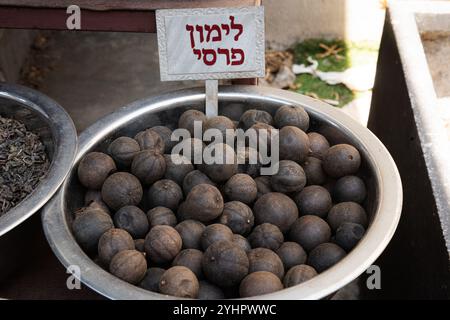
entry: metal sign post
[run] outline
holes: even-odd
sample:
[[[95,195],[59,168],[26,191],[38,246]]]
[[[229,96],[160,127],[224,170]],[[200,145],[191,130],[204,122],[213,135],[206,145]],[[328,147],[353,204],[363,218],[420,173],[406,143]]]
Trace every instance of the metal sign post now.
[[[218,79],[226,79],[263,77],[265,72],[264,45],[264,7],[220,8],[161,10],[156,11],[156,17],[161,81],[190,80],[205,80],[206,98],[206,113],[208,117],[218,115]]]
[[[209,117],[217,116],[218,114],[218,80],[206,80],[205,83],[206,102],[205,106],[206,116]]]

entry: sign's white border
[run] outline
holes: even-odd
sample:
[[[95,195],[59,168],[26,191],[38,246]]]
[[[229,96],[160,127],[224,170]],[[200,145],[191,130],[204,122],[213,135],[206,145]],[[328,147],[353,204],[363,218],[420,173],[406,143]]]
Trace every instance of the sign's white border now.
[[[161,81],[192,80],[225,79],[265,77],[265,46],[264,23],[264,7],[260,6],[254,6],[252,7],[220,8],[211,8],[158,10],[156,12],[156,19],[159,55]],[[238,72],[199,73],[193,74],[168,74],[168,65],[167,44],[165,24],[165,17],[172,16],[190,16],[194,15],[198,16],[212,14],[238,14],[240,13],[252,13],[255,15],[256,31],[257,31],[255,52],[256,62],[256,70],[252,71]]]

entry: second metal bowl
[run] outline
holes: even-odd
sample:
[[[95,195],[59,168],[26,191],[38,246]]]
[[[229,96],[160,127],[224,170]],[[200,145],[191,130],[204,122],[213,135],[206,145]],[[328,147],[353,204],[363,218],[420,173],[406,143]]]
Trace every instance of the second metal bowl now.
[[[368,187],[368,196],[365,205],[370,218],[370,225],[363,239],[344,259],[331,268],[305,283],[267,295],[252,297],[258,299],[321,299],[336,291],[363,273],[384,250],[394,233],[400,217],[402,202],[402,190],[400,178],[394,162],[385,147],[371,132],[340,111],[322,102],[288,91],[252,86],[231,86],[219,88],[220,113],[235,119],[247,108],[261,108],[273,114],[278,107],[285,104],[304,107],[311,117],[311,128],[325,135],[332,144],[341,143],[350,143],[360,151],[362,159],[361,171]],[[77,181],[76,166],[85,153],[95,150],[105,151],[112,139],[122,135],[132,136],[143,129],[162,124],[175,127],[182,112],[189,108],[203,108],[205,97],[204,89],[198,88],[179,91],[138,101],[127,106],[100,120],[83,132],[80,137],[80,147],[72,173],[58,193],[44,209],[42,219],[44,230],[51,247],[64,266],[78,266],[81,271],[81,281],[94,290],[111,299],[173,299],[175,298],[144,290],[123,281],[104,270],[85,254],[75,240],[71,230],[73,211],[83,205],[83,189]]]

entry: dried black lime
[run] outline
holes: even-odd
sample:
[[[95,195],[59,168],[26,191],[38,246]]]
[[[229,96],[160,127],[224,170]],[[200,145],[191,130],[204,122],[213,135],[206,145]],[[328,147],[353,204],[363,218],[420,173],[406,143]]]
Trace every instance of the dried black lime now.
[[[277,226],[269,223],[264,223],[255,227],[252,232],[249,236],[248,239],[253,249],[258,247],[267,248],[275,251],[280,247],[284,240],[284,236],[280,230]]]
[[[345,257],[346,253],[342,248],[337,245],[333,243],[322,243],[313,249],[310,253],[308,257],[308,265],[312,266],[318,273],[322,272],[331,267],[341,260],[341,259]]]
[[[155,292],[159,292],[159,283],[162,276],[166,270],[162,268],[154,267],[148,269],[145,275],[145,276],[139,284],[139,288],[140,287],[147,290]]]
[[[163,155],[160,153],[152,149],[142,151],[135,155],[131,165],[131,173],[138,178],[145,185],[149,185],[157,181],[163,177],[165,173],[166,169],[166,163]]]
[[[300,192],[295,195],[294,200],[299,208],[300,215],[315,215],[320,217],[325,218],[332,206],[332,201],[330,193],[322,186],[313,185],[306,187]]]
[[[251,246],[248,240],[243,236],[239,234],[233,234],[232,243],[243,250],[247,253],[251,250]]]
[[[286,193],[297,192],[302,190],[306,184],[306,177],[305,173],[303,169],[300,165],[293,161],[289,160],[281,160],[279,163],[279,169],[277,173],[271,176],[271,186],[274,191]]]
[[[270,176],[259,176],[261,177],[256,177],[254,180],[257,186],[257,198],[259,198],[263,195],[267,193],[269,193],[273,191],[271,188],[270,183]]]
[[[242,114],[242,115],[239,121],[239,127],[244,129],[245,130],[249,129],[249,128],[258,123],[264,123],[269,125],[273,125],[273,120],[271,115],[267,112],[262,110],[251,109],[246,111]]]
[[[362,238],[365,233],[365,229],[362,225],[354,223],[342,223],[338,228],[336,232],[335,238],[335,242],[341,247],[348,252],[353,249]]]
[[[102,198],[101,191],[95,190],[89,190],[85,193],[84,202],[85,206],[95,207],[99,208],[103,210],[110,215],[110,211],[108,207],[104,202]]]
[[[117,210],[124,206],[131,205],[135,205],[139,204],[142,198],[143,192],[142,186],[138,179],[134,176],[128,173],[124,172],[115,173],[106,179],[102,187],[102,198],[105,203],[112,209]]]
[[[227,180],[237,173],[238,169],[237,158],[233,148],[227,144],[221,143],[211,144],[206,147],[203,154],[209,158],[211,163],[204,162],[200,167],[200,170],[206,174],[211,180],[218,183],[223,182]]]
[[[109,155],[99,152],[90,152],[83,157],[78,166],[78,178],[81,184],[85,187],[89,189],[97,190],[101,188],[104,182],[111,173],[117,171],[117,169],[113,159]]]
[[[192,271],[196,276],[199,279],[203,278],[202,264],[203,252],[199,250],[195,249],[184,249],[175,257],[172,263],[172,266],[182,266],[186,267]]]
[[[128,137],[123,136],[116,139],[109,145],[108,149],[108,153],[114,160],[117,165],[122,168],[130,166],[135,155],[140,151],[141,151],[140,147],[138,143],[135,139]]]
[[[164,143],[165,148],[164,149],[164,153],[170,153],[173,147],[176,143],[176,141],[171,141],[172,130],[166,126],[155,126],[150,129],[150,130],[156,132],[162,139]]]
[[[224,192],[227,198],[232,201],[239,201],[246,204],[251,204],[256,199],[257,195],[257,187],[256,183],[250,175],[239,173],[232,176],[226,183],[224,187]]]
[[[249,264],[249,273],[260,271],[267,271],[273,273],[281,279],[283,279],[284,273],[284,267],[283,263],[278,255],[273,251],[266,248],[256,248],[251,250],[248,254]]]
[[[289,238],[294,241],[301,245],[306,251],[310,251],[320,244],[324,243],[329,241],[331,236],[331,230],[329,225],[324,220],[317,216],[309,215],[305,215],[296,220],[293,224],[289,232]]]
[[[135,206],[125,206],[120,209],[115,213],[114,218],[114,223],[116,227],[126,230],[133,238],[144,238],[147,233],[149,229],[149,225],[147,217],[143,211],[139,208]]]
[[[299,213],[295,202],[290,198],[282,193],[272,192],[273,193],[268,193],[262,196],[258,199],[253,207],[253,212],[255,216],[255,220],[256,224],[259,224],[267,222],[276,225],[283,232],[287,232],[291,226],[298,217]]]
[[[230,228],[225,225],[221,224],[213,224],[206,226],[206,227],[202,234],[201,241],[201,245],[203,249],[204,250],[205,250],[211,245],[216,242],[225,240],[230,242],[232,241],[233,233]]]
[[[105,266],[109,266],[112,259],[118,252],[125,250],[135,250],[135,245],[134,240],[128,232],[122,229],[113,228],[108,230],[100,237],[98,245],[98,255],[100,260]]]
[[[171,209],[165,207],[159,206],[152,209],[147,212],[147,217],[149,222],[150,228],[151,228],[158,225],[168,225],[174,227],[177,223],[177,219],[175,215]]]
[[[181,250],[182,246],[182,240],[180,236],[176,230],[172,227],[165,225],[160,225],[152,228],[145,238],[145,249],[147,256],[150,260],[155,262],[159,264],[163,263],[167,263],[173,260],[176,256]]]
[[[325,183],[327,179],[326,173],[325,172],[322,167],[322,160],[319,159],[314,157],[307,157],[305,161],[302,165],[302,167],[305,173],[307,181],[307,185],[320,185]]]
[[[289,269],[285,276],[283,281],[284,285],[286,288],[294,286],[300,284],[309,280],[316,276],[317,274],[316,270],[312,267],[304,264],[300,264],[300,265],[293,266],[293,267]]]
[[[181,266],[174,266],[167,270],[161,277],[159,284],[159,290],[161,293],[173,296],[185,298],[197,298],[199,289],[199,284],[198,280],[193,272],[189,269],[185,267]]]
[[[193,187],[199,184],[209,184],[215,186],[215,184],[211,181],[207,175],[197,169],[186,174],[183,181],[183,190],[186,196],[191,191]]]
[[[78,211],[72,224],[72,230],[77,241],[83,249],[89,252],[95,252],[98,246],[98,242],[100,238],[105,232],[114,227],[113,221],[109,215],[102,210],[97,208],[86,207]]]
[[[251,209],[245,204],[241,202],[237,201],[225,202],[223,212],[220,218],[219,222],[227,226],[231,229],[233,233],[244,235],[250,232],[254,224],[254,217]]]
[[[283,285],[280,280],[277,276],[270,272],[264,271],[259,271],[250,274],[243,279],[239,287],[239,293],[241,298],[257,296],[274,292],[278,291],[283,289]]]
[[[184,112],[180,117],[178,121],[178,127],[181,128],[186,129],[190,132],[191,136],[194,136],[194,122],[197,121],[204,125],[204,123],[207,119],[206,115],[203,112],[196,110],[191,109]]]
[[[355,174],[358,170],[360,166],[361,162],[361,158],[359,153],[357,149],[351,145],[345,144],[339,144],[333,146],[329,148],[325,154],[323,161],[323,167],[326,173],[330,176],[334,178],[344,177],[343,176]]]
[[[204,130],[214,129],[219,130],[223,138],[219,141],[215,141],[213,142],[218,142],[227,143],[226,139],[227,135],[227,130],[229,130],[232,134],[233,137],[235,128],[234,122],[230,119],[224,116],[214,116],[207,119],[204,124]],[[230,139],[230,145],[233,145],[234,141],[234,137],[231,141]]]
[[[201,300],[212,300],[225,299],[225,296],[222,290],[218,287],[212,284],[207,281],[200,281],[199,284],[199,289],[198,296],[197,298]]]
[[[282,128],[286,126],[294,126],[304,131],[308,130],[309,126],[309,114],[305,111],[303,107],[297,106],[293,106],[285,105],[278,108],[274,118],[275,124],[278,128]]]
[[[232,287],[240,283],[240,282],[248,273],[249,265],[249,261],[245,251],[236,246],[231,241],[218,241],[209,246],[203,256],[202,267],[206,278],[211,282],[222,287]]]
[[[330,145],[327,139],[322,135],[318,133],[314,132],[311,132],[307,134],[310,142],[310,145],[311,155],[320,159],[322,159],[324,156],[327,150],[329,149]]]
[[[165,154],[164,156],[166,167],[164,178],[175,181],[178,185],[182,185],[185,177],[188,173],[194,170],[194,167],[188,158],[178,154]]]
[[[280,258],[283,263],[285,270],[288,270],[294,266],[306,263],[307,255],[303,248],[299,244],[295,242],[284,242],[277,250],[276,252]]]
[[[125,250],[119,252],[113,257],[109,266],[109,270],[112,274],[121,279],[132,284],[138,284],[144,277],[146,273],[147,269],[147,265],[146,260],[144,256],[141,252],[134,250]]]
[[[244,149],[240,148],[237,151],[238,173],[245,173],[249,175],[254,178],[260,174],[261,165],[262,167],[260,156],[257,150],[251,147],[245,147]]]
[[[198,221],[194,220],[185,220],[176,225],[175,228],[180,236],[182,240],[182,245],[185,250],[190,248],[195,249],[201,249],[201,237],[205,228],[204,224]]]
[[[160,206],[168,208],[174,211],[177,210],[179,204],[183,199],[183,193],[179,185],[175,182],[171,180],[165,179],[161,179],[163,180],[156,181],[150,188],[148,192],[148,198],[150,207],[156,207]]]
[[[363,227],[367,227],[367,216],[364,208],[355,202],[343,202],[333,206],[329,212],[327,219],[327,221],[333,231],[336,231],[338,227],[344,223],[349,222],[356,223],[362,225]]]
[[[199,184],[192,188],[191,192],[187,195],[186,200],[183,205],[183,208],[188,219],[193,219],[198,220],[203,222],[207,222],[219,217],[223,210],[224,205],[223,198],[219,190],[215,187],[211,185],[207,184]]]
[[[367,193],[364,181],[360,178],[356,176],[350,176],[345,176],[337,180],[334,186],[333,191],[333,197],[336,202],[345,202],[350,201],[359,203],[363,202],[365,198]]]
[[[310,144],[309,139],[306,133],[300,129],[296,127],[290,126],[286,126],[279,130],[279,153],[280,159],[285,160],[291,160],[296,162],[301,163],[306,160],[308,156],[310,148]]]
[[[193,164],[198,165],[202,163],[203,159],[203,152],[205,147],[206,147],[202,140],[195,138],[187,138],[189,139],[184,139],[180,142],[176,144],[172,150],[171,154],[178,154],[182,155],[186,158]]]
[[[158,153],[163,154],[165,149],[165,145],[163,140],[160,135],[156,132],[150,129],[148,129],[138,133],[134,138],[138,143],[142,151],[143,150],[153,150],[153,151]]]

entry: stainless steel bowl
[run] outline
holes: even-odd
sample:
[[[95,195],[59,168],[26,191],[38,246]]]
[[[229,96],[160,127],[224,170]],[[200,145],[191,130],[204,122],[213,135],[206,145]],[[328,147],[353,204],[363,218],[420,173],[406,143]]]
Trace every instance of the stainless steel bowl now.
[[[61,185],[72,167],[77,149],[77,133],[71,118],[56,102],[36,91],[22,86],[0,83],[0,115],[6,117],[17,119],[24,123],[26,127],[39,135],[44,144],[51,163],[47,174],[30,195],[0,218],[0,269],[4,277],[7,268],[9,270],[15,267],[15,257],[24,256],[23,251],[20,250],[20,245],[24,244],[27,237],[32,229],[28,225],[12,230],[39,210],[53,195]]]
[[[28,129],[38,134],[45,145],[51,164],[48,172],[42,181],[30,195],[6,214],[0,217],[0,236],[12,229],[30,216],[38,210],[48,201],[61,185],[72,167],[77,148],[77,134],[73,123],[69,115],[56,102],[36,91],[22,86],[6,84],[0,84],[0,115],[16,119],[24,123]]]
[[[402,202],[402,189],[399,174],[393,160],[381,142],[368,130],[337,109],[316,100],[292,92],[253,86],[231,86],[219,88],[220,112],[236,118],[242,113],[244,109],[257,106],[273,113],[279,105],[287,104],[305,107],[311,117],[311,126],[326,136],[333,143],[348,142],[357,147],[362,155],[362,171],[368,186],[368,195],[366,206],[371,221],[367,233],[357,246],[339,263],[311,280],[297,286],[266,295],[255,297],[262,299],[318,299],[326,297],[356,278],[367,269],[384,250],[394,233],[400,217]],[[118,279],[100,267],[87,256],[77,244],[71,232],[72,212],[83,204],[82,187],[77,183],[75,166],[71,174],[57,194],[46,206],[43,211],[42,220],[45,233],[54,252],[65,266],[75,265],[80,267],[82,282],[99,293],[111,299],[167,299],[174,298],[144,290]],[[110,141],[120,135],[132,135],[145,128],[160,124],[176,125],[179,115],[188,108],[203,108],[205,97],[204,90],[199,88],[183,90],[138,101],[131,104],[100,120],[83,132],[80,137],[79,151],[76,158],[76,165],[86,153],[95,150],[105,150]]]

